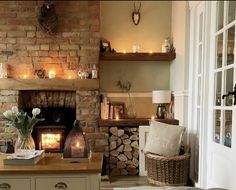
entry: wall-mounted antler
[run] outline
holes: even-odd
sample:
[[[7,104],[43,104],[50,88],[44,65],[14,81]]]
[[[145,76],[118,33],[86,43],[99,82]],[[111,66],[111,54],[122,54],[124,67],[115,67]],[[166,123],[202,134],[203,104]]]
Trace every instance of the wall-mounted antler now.
[[[132,13],[132,19],[134,24],[137,25],[139,24],[141,16],[140,12],[141,6],[141,2],[139,2],[139,6],[138,10],[136,7],[136,3],[134,1],[134,11]]]

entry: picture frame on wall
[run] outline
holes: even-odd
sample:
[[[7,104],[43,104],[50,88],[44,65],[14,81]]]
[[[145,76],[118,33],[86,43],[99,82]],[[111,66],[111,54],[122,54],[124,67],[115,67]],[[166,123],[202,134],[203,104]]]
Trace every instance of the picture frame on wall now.
[[[101,39],[100,42],[100,52],[111,52],[111,46],[109,41],[104,39]]]
[[[125,117],[125,105],[124,103],[116,102],[117,103],[112,103],[113,105],[113,118],[115,119],[119,118],[117,119],[124,119]]]

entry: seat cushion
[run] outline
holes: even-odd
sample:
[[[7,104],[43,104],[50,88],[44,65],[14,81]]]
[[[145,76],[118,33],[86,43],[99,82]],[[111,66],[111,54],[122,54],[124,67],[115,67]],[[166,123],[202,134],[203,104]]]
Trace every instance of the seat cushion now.
[[[155,121],[151,121],[150,123],[150,127],[149,132],[147,137],[147,141],[144,149],[144,153],[151,153],[160,155],[165,156],[175,156],[179,154],[182,139],[185,129],[184,127],[180,126],[167,124]]]

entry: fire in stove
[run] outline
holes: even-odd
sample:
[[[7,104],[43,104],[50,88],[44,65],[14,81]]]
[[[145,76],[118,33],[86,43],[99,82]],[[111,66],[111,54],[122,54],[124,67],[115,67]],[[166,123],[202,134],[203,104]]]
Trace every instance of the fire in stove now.
[[[64,126],[59,126],[52,125],[48,126],[36,126],[35,130],[37,134],[36,143],[36,148],[40,150],[44,150],[47,152],[61,152],[63,151],[65,136],[65,131],[66,127]]]
[[[46,134],[41,134],[41,147],[42,145],[41,149],[60,149],[61,136],[62,135],[58,134],[44,133]]]

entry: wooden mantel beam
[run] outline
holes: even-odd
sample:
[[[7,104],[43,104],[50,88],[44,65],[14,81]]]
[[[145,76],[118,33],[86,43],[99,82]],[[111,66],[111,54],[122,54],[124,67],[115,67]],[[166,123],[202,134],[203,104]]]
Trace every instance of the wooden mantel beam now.
[[[74,90],[98,90],[99,88],[99,80],[95,79],[61,79],[57,78],[51,79],[11,79],[7,78],[9,79],[0,79],[0,90],[69,90],[67,91]]]

